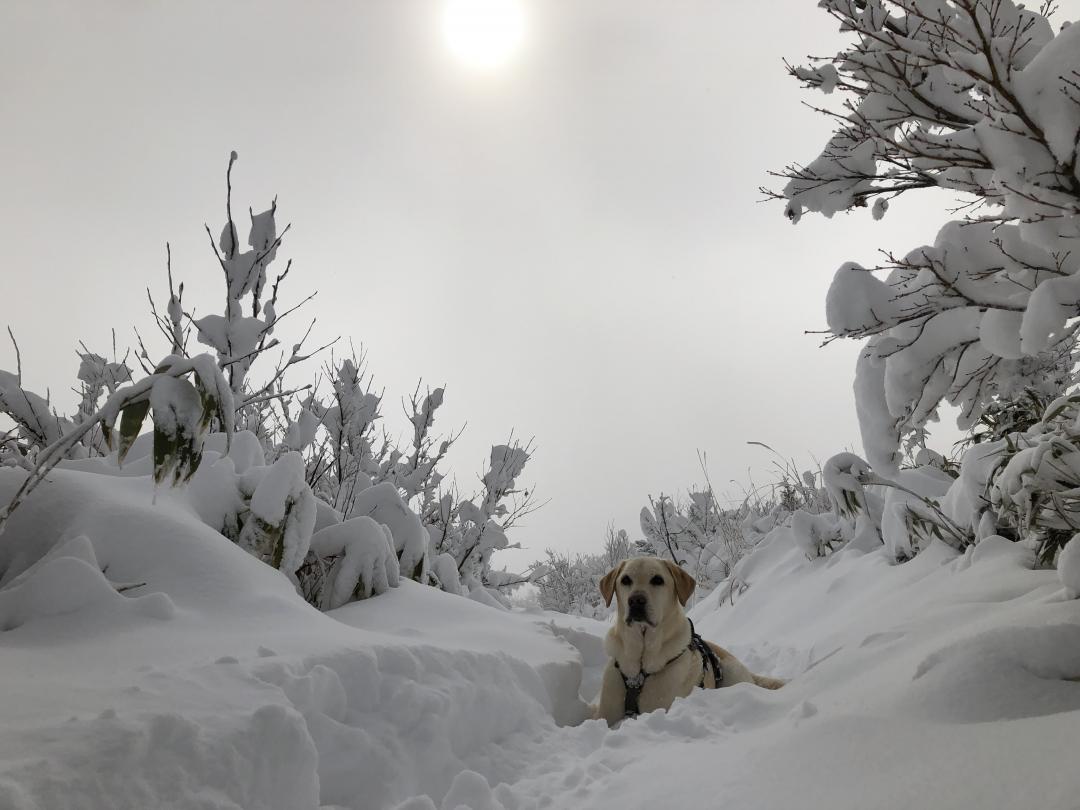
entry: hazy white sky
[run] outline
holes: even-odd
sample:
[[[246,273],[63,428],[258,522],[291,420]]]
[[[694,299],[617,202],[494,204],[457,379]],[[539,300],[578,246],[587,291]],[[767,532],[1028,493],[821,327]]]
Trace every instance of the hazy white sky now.
[[[469,427],[450,458],[461,487],[470,491],[491,444],[514,434],[537,441],[525,478],[551,503],[514,534],[531,552],[501,558],[513,565],[550,547],[595,550],[610,520],[638,535],[637,512],[651,494],[680,492],[701,479],[695,451],[707,451],[714,485],[735,494],[751,469],[764,481],[771,458],[747,440],[763,441],[804,463],[859,444],[850,389],[856,346],[818,347],[825,295],[833,270],[847,258],[872,263],[878,246],[903,251],[933,239],[941,214],[928,198],[898,202],[881,223],[866,214],[788,224],[778,204],[757,204],[767,170],[817,155],[829,124],[800,105],[803,92],[785,75],[780,58],[834,52],[840,44],[833,21],[807,0],[734,3],[715,0],[538,0],[528,3],[524,48],[506,67],[482,73],[455,61],[440,38],[438,0],[267,2],[9,2],[0,6],[0,240],[3,249],[2,318],[20,338],[26,382],[67,406],[78,338],[105,354],[111,325],[126,346],[136,325],[150,332],[144,287],[163,288],[165,240],[172,242],[174,269],[203,313],[221,300],[220,274],[202,226],[221,227],[228,151],[238,149],[234,205],[260,209],[278,194],[280,221],[294,224],[279,257],[293,259],[292,301],[316,288],[317,339],[345,334],[364,346],[377,381],[388,389],[384,410],[395,429],[405,431],[398,402],[420,379],[448,390],[437,428]],[[0,368],[14,368],[14,353],[2,347]]]

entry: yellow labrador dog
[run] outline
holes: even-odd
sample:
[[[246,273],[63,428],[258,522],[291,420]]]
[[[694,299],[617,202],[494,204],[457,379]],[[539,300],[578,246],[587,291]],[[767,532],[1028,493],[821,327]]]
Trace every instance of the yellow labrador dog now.
[[[779,689],[785,681],[754,674],[728,651],[697,636],[683,608],[696,587],[695,579],[673,562],[651,557],[638,557],[623,562],[602,578],[600,589],[607,605],[616,597],[617,617],[605,640],[605,647],[610,659],[604,673],[596,715],[612,726],[627,717],[670,707],[675,698],[686,697],[695,687],[712,688],[726,687],[739,683],[752,683],[768,689]]]

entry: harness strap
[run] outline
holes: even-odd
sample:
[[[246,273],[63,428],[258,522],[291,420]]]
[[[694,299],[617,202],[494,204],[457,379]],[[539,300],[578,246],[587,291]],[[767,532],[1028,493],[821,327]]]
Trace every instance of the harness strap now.
[[[723,670],[717,655],[710,645],[696,632],[692,621],[688,617],[691,633],[691,639],[689,647],[698,651],[702,658],[702,673],[700,685],[704,689],[708,668],[712,669],[714,680],[714,688],[719,688],[723,680]]]
[[[623,681],[625,690],[624,705],[624,717],[635,717],[640,714],[639,703],[640,695],[647,678],[664,670],[673,663],[690,649],[689,645],[666,662],[661,668],[651,673],[640,670],[636,675],[629,677],[621,671],[618,661],[614,661],[615,667],[618,671]]]
[[[624,717],[635,717],[640,714],[639,705],[639,698],[647,675],[641,671],[630,679],[620,670],[617,661],[615,665],[619,671],[624,683]]]
[[[613,662],[623,681],[625,690],[624,705],[624,717],[635,717],[640,714],[639,701],[642,690],[648,678],[664,670],[692,648],[702,656],[702,673],[699,686],[705,689],[707,672],[711,668],[714,679],[714,687],[719,687],[723,680],[723,671],[719,660],[712,648],[697,634],[692,621],[688,618],[691,634],[691,639],[687,646],[664,664],[661,668],[651,673],[641,670],[635,675],[629,678],[621,669],[617,661]]]

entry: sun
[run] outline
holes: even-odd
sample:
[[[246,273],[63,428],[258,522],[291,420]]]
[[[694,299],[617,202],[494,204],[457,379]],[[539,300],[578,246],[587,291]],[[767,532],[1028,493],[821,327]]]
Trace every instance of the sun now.
[[[491,69],[505,65],[520,48],[525,34],[525,14],[520,0],[445,0],[442,19],[442,32],[447,45],[454,56],[469,67]]]

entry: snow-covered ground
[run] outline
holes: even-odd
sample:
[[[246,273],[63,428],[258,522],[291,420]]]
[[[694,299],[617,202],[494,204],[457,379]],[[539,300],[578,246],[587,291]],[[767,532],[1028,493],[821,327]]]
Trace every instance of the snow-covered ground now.
[[[961,557],[938,543],[903,565],[889,565],[885,552],[844,551],[810,562],[779,533],[764,542],[738,569],[747,590],[730,599],[724,586],[696,603],[691,614],[703,635],[730,648],[758,672],[793,678],[777,693],[746,685],[695,694],[666,712],[640,717],[614,730],[584,717],[602,665],[601,623],[564,616],[503,611],[407,581],[385,594],[323,614],[306,605],[284,577],[202,524],[182,494],[154,493],[146,477],[119,478],[60,469],[13,517],[0,543],[0,645],[5,685],[0,707],[0,809],[77,808],[407,808],[411,810],[680,807],[775,808],[1080,808],[1080,776],[1072,765],[1080,732],[1080,613],[1080,602],[1068,600],[1055,571],[1032,571],[1026,550],[991,537]],[[0,501],[10,494],[23,473],[0,469]]]
[[[382,598],[324,614],[307,605],[284,577],[201,523],[180,496],[161,491],[154,505],[149,480],[60,471],[12,519],[0,544],[0,570],[8,571],[0,597],[0,624],[5,696],[0,703],[0,808],[313,808],[321,805],[384,808],[420,792],[440,796],[461,769],[485,765],[491,745],[518,730],[554,729],[554,719],[579,722],[585,709],[577,695],[581,666],[576,649],[523,614],[508,613],[409,582]],[[23,473],[0,469],[0,499],[7,497]],[[119,593],[109,582],[135,586]]]

